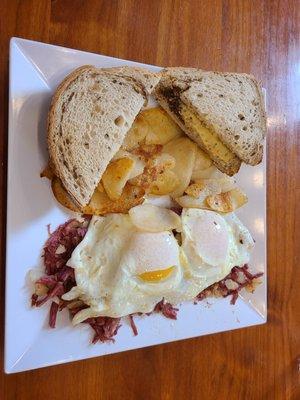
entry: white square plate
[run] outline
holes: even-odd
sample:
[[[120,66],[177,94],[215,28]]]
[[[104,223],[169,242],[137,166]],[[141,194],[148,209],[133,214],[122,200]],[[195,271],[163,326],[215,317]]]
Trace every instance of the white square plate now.
[[[47,162],[46,139],[46,118],[51,97],[58,83],[73,69],[84,64],[93,64],[100,67],[108,67],[124,65],[138,65],[157,71],[158,67],[108,57],[16,38],[12,38],[10,48],[10,67],[8,179],[7,218],[6,300],[5,353],[5,372],[11,373],[153,345],[198,336],[260,324],[266,322],[266,273],[263,281],[253,295],[242,293],[235,306],[230,305],[230,299],[209,299],[209,305],[204,301],[196,305],[190,303],[181,305],[177,321],[169,320],[157,314],[146,317],[137,318],[138,336],[134,337],[129,325],[124,321],[114,344],[89,344],[92,334],[91,329],[83,324],[75,328],[71,326],[67,312],[59,313],[56,329],[47,328],[49,304],[37,310],[30,307],[30,291],[27,274],[30,269],[41,265],[41,251],[47,236],[46,224],[51,223],[52,228],[70,218],[70,214],[58,206],[52,195],[48,181],[39,177],[40,172]],[[250,230],[256,240],[256,246],[252,258],[251,265],[255,270],[266,272],[266,233],[265,210],[266,199],[265,182],[265,163],[255,167],[250,167],[243,165],[238,175],[238,181],[249,197],[249,203],[238,212],[241,219]]]

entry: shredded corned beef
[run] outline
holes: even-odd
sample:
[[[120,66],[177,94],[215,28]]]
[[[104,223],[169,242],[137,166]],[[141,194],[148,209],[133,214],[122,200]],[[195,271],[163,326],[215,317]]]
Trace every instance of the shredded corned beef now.
[[[131,314],[127,317],[129,317],[130,325],[132,329],[134,336],[137,336],[138,335],[138,331],[135,323],[133,318],[133,314]]]
[[[222,280],[210,286],[198,294],[197,300],[202,300],[208,297],[223,297],[232,296],[230,303],[234,305],[238,297],[239,291],[244,288],[249,291],[253,292],[257,283],[259,283],[255,280],[263,275],[262,272],[254,274],[251,273],[247,264],[241,267],[235,266],[227,276]]]
[[[179,309],[174,307],[169,303],[165,303],[164,299],[163,299],[158,303],[157,303],[154,309],[154,312],[161,312],[166,318],[173,319],[177,320],[177,313],[179,310]]]
[[[36,305],[36,302],[38,298],[38,295],[37,294],[33,294],[31,297],[31,305],[32,307]]]
[[[44,263],[47,276],[48,275],[53,275],[60,271],[66,264],[75,248],[81,241],[85,235],[87,231],[86,220],[82,222],[75,219],[72,219],[61,225],[52,233],[50,235],[44,246]]]
[[[51,304],[49,316],[49,325],[51,328],[55,328],[57,313],[59,309],[59,307],[58,303],[54,302],[51,303]]]
[[[183,208],[178,205],[179,206],[169,208],[178,215],[181,216],[182,212],[182,210]]]
[[[84,321],[84,322],[89,324],[92,327],[95,332],[92,342],[93,344],[99,341],[103,342],[110,341],[114,342],[114,340],[113,336],[115,336],[121,326],[120,322],[121,318],[102,317],[99,317],[95,318],[90,318]]]

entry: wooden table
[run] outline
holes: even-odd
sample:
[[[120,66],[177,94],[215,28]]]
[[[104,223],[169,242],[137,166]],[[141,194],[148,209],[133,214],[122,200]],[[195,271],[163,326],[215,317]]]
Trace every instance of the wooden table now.
[[[300,236],[299,232],[300,172],[299,137],[300,123],[300,0],[293,0],[222,0],[181,1],[157,0],[118,1],[76,0],[1,0],[0,22],[1,137],[0,142],[1,166],[0,182],[2,194],[1,221],[5,221],[6,206],[5,197],[6,183],[8,48],[10,36],[16,36],[153,64],[174,66],[179,65],[200,67],[206,69],[250,72],[261,80],[268,93],[268,261],[269,302],[268,321],[266,325],[153,347],[80,362],[7,376],[2,374],[0,380],[0,398],[13,400],[142,399],[214,399],[271,400],[300,399]],[[1,227],[2,259],[1,282],[4,291],[4,269],[5,223]]]

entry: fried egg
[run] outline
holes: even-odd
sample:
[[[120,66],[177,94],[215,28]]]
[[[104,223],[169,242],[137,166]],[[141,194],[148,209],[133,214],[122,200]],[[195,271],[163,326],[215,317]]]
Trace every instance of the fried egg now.
[[[254,246],[253,240],[249,231],[234,214],[221,215],[212,211],[197,209],[183,209],[182,216],[182,242],[181,249],[185,257],[186,271],[186,281],[188,281],[186,292],[174,297],[173,302],[179,299],[189,300],[194,297],[203,290],[214,283],[219,281],[229,274],[233,267],[243,265],[249,261],[251,251]]]
[[[250,252],[253,247],[253,240],[248,230],[233,213],[224,216],[212,211],[196,209],[183,209],[181,217],[181,246],[171,231],[151,232],[140,230],[133,224],[129,215],[121,214],[111,214],[105,217],[93,216],[88,231],[82,242],[77,246],[67,264],[75,269],[76,286],[62,297],[67,300],[81,298],[89,307],[76,314],[73,320],[74,325],[88,318],[99,316],[120,317],[137,312],[150,313],[162,298],[174,305],[186,301],[193,300],[202,290],[225,277],[233,267],[245,264],[249,261]]]
[[[77,286],[64,296],[64,300],[79,297],[91,307],[76,314],[73,322],[77,323],[91,316],[103,316],[118,317],[137,312],[150,312],[162,298],[162,294],[175,290],[182,279],[182,270],[179,259],[179,246],[172,232],[166,231],[153,233],[138,230],[131,221],[129,215],[119,214],[112,214],[106,217],[92,217],[86,236],[74,251],[68,265],[74,268]]]

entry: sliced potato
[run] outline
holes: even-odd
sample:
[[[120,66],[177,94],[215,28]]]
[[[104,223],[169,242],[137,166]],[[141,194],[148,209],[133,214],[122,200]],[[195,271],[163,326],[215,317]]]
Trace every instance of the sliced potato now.
[[[152,184],[157,178],[160,171],[159,167],[149,167],[147,165],[142,174],[134,178],[129,180],[129,183],[135,186],[141,187],[142,188],[146,191],[148,192]]]
[[[150,128],[147,135],[145,139],[145,144],[161,144],[163,145],[167,143],[171,140],[184,134],[181,129],[163,109],[159,107],[144,110],[141,114],[143,118],[148,124]]]
[[[148,192],[152,184],[155,183],[159,176],[159,174],[163,174],[165,170],[169,169],[175,165],[175,159],[168,154],[163,153],[161,154],[154,150],[153,152],[152,147],[154,146],[150,146],[150,149],[144,149],[141,151],[146,151],[150,154],[149,158],[145,157],[145,160],[147,160],[145,168],[142,174],[137,176],[134,178],[129,180],[129,183],[133,184],[133,185],[142,187]]]
[[[117,200],[121,195],[124,187],[126,183],[130,178],[135,166],[135,161],[130,158],[121,158],[111,162],[107,167],[102,177],[102,182],[105,190],[107,194],[111,200]]]
[[[175,201],[171,199],[172,198],[168,195],[157,195],[147,194],[145,197],[144,203],[142,204],[151,204],[162,207],[166,208],[170,208],[178,206],[177,205]]]
[[[165,195],[170,193],[174,191],[179,183],[179,179],[177,177],[174,173],[174,172],[169,169],[166,169],[163,173],[159,174],[154,182],[151,184],[149,192],[150,194],[159,195]]]
[[[131,173],[130,174],[129,179],[132,179],[142,174],[144,170],[145,166],[145,164],[142,160],[138,159],[135,162],[134,167]]]
[[[200,170],[196,170],[198,171],[193,170],[191,179],[194,181],[196,181],[202,179],[208,179],[213,178],[217,171],[221,173],[214,165],[212,165],[206,169]]]
[[[143,144],[147,144],[151,145],[156,144],[165,144],[174,138],[183,134],[182,130],[178,126],[168,115],[163,109],[157,107],[154,108],[143,110],[137,117],[127,135],[123,143],[122,148],[126,150],[131,150]]]
[[[183,134],[182,130],[178,126],[161,107],[157,107],[155,108],[147,109],[140,112],[126,136],[121,148],[129,151],[143,144],[150,144],[148,145],[160,144],[164,145],[171,140]]]
[[[124,188],[120,197],[116,200],[112,200],[108,197],[106,193],[102,193],[95,191],[89,204],[82,209],[85,214],[102,215],[110,213],[126,213],[130,208],[142,203],[144,199],[145,192],[142,188],[130,185],[131,184],[127,183]]]
[[[217,169],[214,165],[211,165],[211,166],[205,169],[201,170],[197,170],[197,172],[194,171],[196,170],[193,170],[192,177],[191,179],[194,181],[198,181],[202,179],[218,179],[226,177],[231,178],[226,174]]]
[[[159,140],[159,138],[155,133],[151,131],[151,127],[149,131],[149,132],[146,137],[145,140],[145,144],[161,144]]]
[[[176,164],[172,170],[179,179],[179,183],[175,190],[170,194],[173,198],[181,196],[190,183],[192,172],[194,164],[195,156],[197,145],[186,137],[180,137],[171,141],[164,146],[163,152],[170,154],[175,160]]]
[[[141,112],[136,118],[131,128],[128,132],[124,140],[122,145],[122,149],[125,150],[129,151],[140,146],[140,145],[145,143],[145,139],[149,132],[150,132],[150,128],[149,125],[143,116]]]
[[[196,198],[205,192],[207,196],[208,195],[212,195],[217,194],[231,190],[235,187],[235,182],[234,178],[232,178],[224,174],[221,178],[213,179],[200,179],[196,182],[190,185],[185,191],[188,195]]]
[[[176,201],[183,207],[187,208],[191,208],[212,209],[210,204],[208,204],[207,199],[209,198],[213,201],[214,196],[222,195],[230,190],[234,189],[235,183],[234,179],[222,173],[221,178],[213,179],[203,179],[188,186],[188,187],[185,191],[186,195],[176,198]]]
[[[154,166],[158,166],[163,170],[174,168],[176,164],[175,158],[169,154],[165,153],[162,153],[153,158],[153,164]]]
[[[190,185],[189,186],[185,191],[185,192],[188,196],[193,198],[197,200],[198,201],[193,204],[198,204],[202,206],[200,208],[206,207],[204,202],[207,197],[207,196],[212,195],[218,194],[222,192],[222,182],[219,181],[221,180],[213,179],[204,179]]]
[[[205,183],[199,181],[199,182],[191,184],[186,188],[185,193],[190,196],[196,198],[198,198],[203,191],[204,191],[205,187]]]
[[[142,174],[146,165],[145,161],[142,160],[141,157],[135,154],[129,152],[125,150],[119,150],[115,155],[113,159],[113,160],[117,160],[121,158],[129,158],[135,162],[134,167],[130,175],[130,178],[128,179],[132,179],[141,174]]]
[[[188,195],[184,195],[179,197],[175,199],[178,204],[183,208],[193,208],[208,209],[208,206],[205,201],[206,197],[207,197],[206,194],[202,196],[197,198]]]
[[[217,179],[219,186],[220,184],[221,192],[226,192],[231,190],[235,188],[236,186],[236,181],[234,177],[231,177],[225,174],[224,175],[222,178],[218,179]]]
[[[131,153],[128,151],[121,148],[116,154],[115,152],[115,154],[111,160],[112,161],[119,160],[117,159],[124,158],[131,158]]]
[[[51,185],[55,197],[58,202],[65,207],[73,211],[86,214],[97,215],[104,215],[110,213],[126,213],[130,208],[142,203],[143,202],[145,193],[143,189],[139,187],[133,186],[127,183],[119,199],[114,201],[110,199],[103,189],[103,191],[95,190],[95,191],[89,204],[82,208],[77,207],[63,187],[60,179],[54,178]]]
[[[195,158],[191,179],[195,180],[199,179],[198,174],[199,172],[201,176],[201,171],[208,169],[212,165],[212,161],[206,153],[201,149],[197,146],[196,152],[195,154]]]
[[[129,179],[132,179],[139,175],[143,173],[146,164],[141,158],[141,157],[137,155],[124,150],[119,150],[113,158],[113,161],[123,158],[127,158],[131,159],[135,162],[134,167],[130,175]]]
[[[206,198],[206,202],[209,208],[210,209],[219,212],[226,213],[231,212],[235,210],[248,202],[247,196],[240,190],[240,189],[236,188],[229,191],[215,195],[211,195]]]
[[[161,232],[175,229],[179,229],[181,224],[181,220],[179,216],[174,212],[168,209],[161,207],[149,204],[144,204],[134,207],[129,210],[129,214],[131,218],[132,222],[138,229],[149,232]]]
[[[132,150],[132,154],[134,154],[142,158],[146,163],[150,159],[160,154],[161,154],[163,146],[161,145],[148,145],[145,144],[141,145],[137,148]]]

